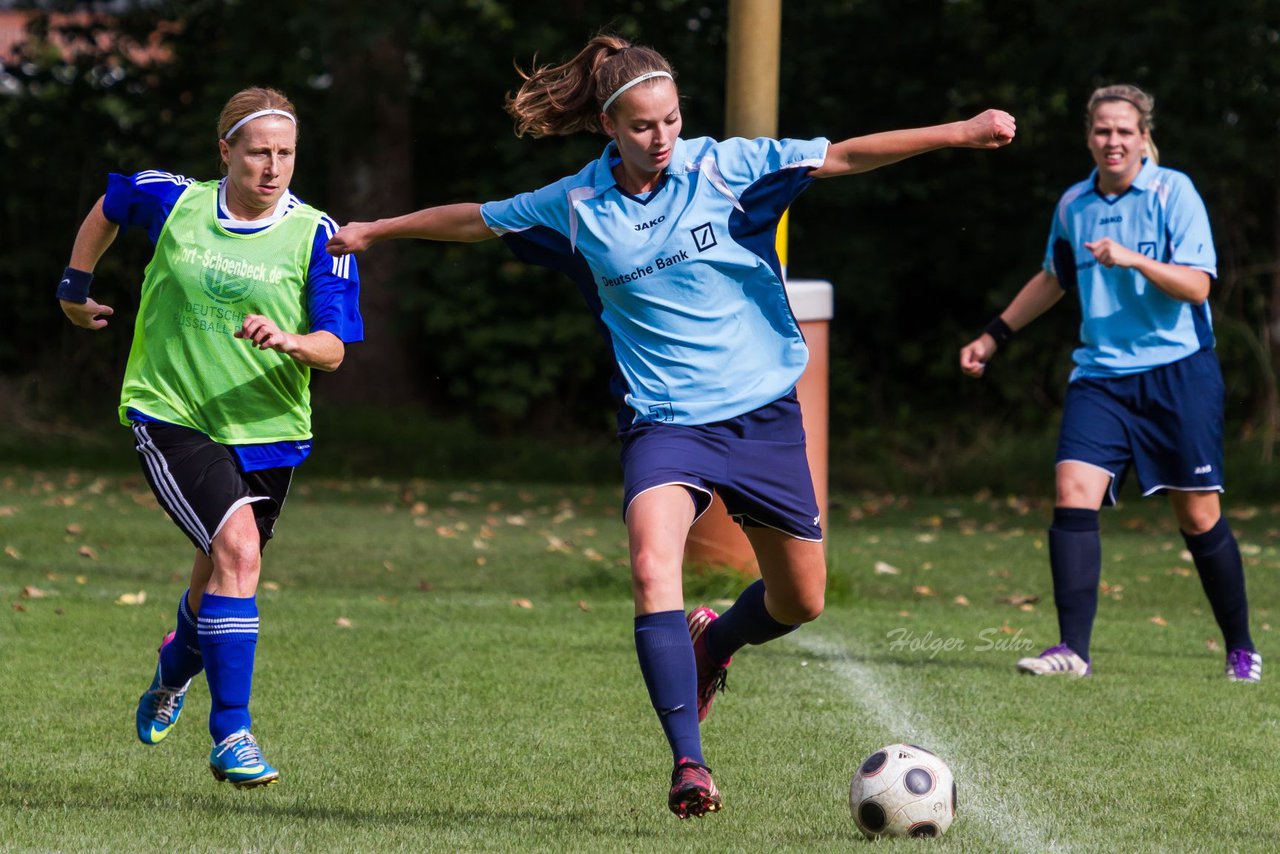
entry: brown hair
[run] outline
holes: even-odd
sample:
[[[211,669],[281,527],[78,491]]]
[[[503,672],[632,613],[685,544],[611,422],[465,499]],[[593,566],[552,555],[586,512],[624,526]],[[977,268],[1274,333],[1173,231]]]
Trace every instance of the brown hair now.
[[[1139,116],[1139,129],[1146,134],[1146,153],[1153,163],[1158,163],[1158,151],[1152,135],[1154,127],[1154,98],[1136,86],[1128,84],[1117,84],[1098,88],[1091,95],[1087,105],[1085,119],[1087,133],[1091,130],[1095,111],[1101,103],[1120,101],[1128,103],[1137,109]]]
[[[295,127],[297,123],[296,109],[290,100],[282,93],[275,89],[262,87],[249,87],[234,94],[225,104],[220,114],[217,124],[218,139],[222,140],[233,126],[243,118],[255,112],[269,109],[282,110],[293,116]],[[220,162],[221,174],[226,174],[226,165]]]
[[[643,74],[662,71],[674,75],[668,62],[656,51],[647,47],[633,45],[618,36],[597,35],[575,57],[561,64],[536,67],[527,74],[517,66],[517,70],[524,82],[516,93],[506,97],[505,109],[515,120],[516,136],[530,134],[536,138],[551,135],[568,135],[583,129],[601,133],[599,116],[606,100],[623,85]]]

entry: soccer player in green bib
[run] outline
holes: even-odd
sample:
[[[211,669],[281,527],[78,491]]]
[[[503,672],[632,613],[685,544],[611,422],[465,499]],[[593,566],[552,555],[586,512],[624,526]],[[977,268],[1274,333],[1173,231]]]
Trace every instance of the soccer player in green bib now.
[[[190,584],[178,603],[177,628],[163,639],[153,681],[140,699],[136,715],[137,736],[145,745],[159,744],[178,721],[191,679],[204,670],[210,690],[211,772],[241,789],[274,784],[281,774],[266,761],[252,731],[249,707],[259,622],[256,598],[262,554],[287,495],[294,468],[311,453],[310,370],[334,371],[343,361],[346,344],[362,340],[358,275],[351,259],[332,259],[323,247],[336,230],[334,221],[289,192],[298,137],[297,112],[283,93],[256,87],[237,92],[225,105],[218,121],[218,147],[225,177],[207,183],[155,170],[109,177],[107,190],[83,220],[56,295],[74,325],[95,331],[106,327],[114,310],[88,297],[93,268],[123,227],[143,227],[156,248],[145,274],[119,410],[121,423],[132,428],[143,471],[159,503],[196,548]]]

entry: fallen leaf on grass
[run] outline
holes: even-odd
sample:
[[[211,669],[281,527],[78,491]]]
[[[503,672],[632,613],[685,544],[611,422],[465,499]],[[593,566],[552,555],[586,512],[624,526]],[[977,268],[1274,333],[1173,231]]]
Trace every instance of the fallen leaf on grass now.
[[[965,596],[961,595],[957,595],[953,600],[954,604],[965,606],[969,606],[970,602]]]
[[[25,612],[26,610],[25,606],[15,600],[12,604],[12,610],[19,612]]]
[[[418,501],[413,504],[410,509],[411,515],[418,516],[426,514],[429,509],[428,505],[424,502]]]
[[[904,618],[907,618],[911,616],[911,612],[904,610],[900,610],[902,611],[897,612],[897,615]]]
[[[115,604],[120,605],[138,606],[146,602],[147,595],[145,591],[140,591],[136,593],[127,593],[123,594],[115,600]]]
[[[584,600],[578,600],[577,606],[580,610],[584,612],[588,612],[591,610],[589,604]]]
[[[1014,594],[1010,596],[998,599],[998,603],[1019,606],[1038,603],[1040,599],[1039,595],[1027,594]]]
[[[433,584],[429,581],[425,580],[420,580],[417,585],[417,589],[424,592],[429,592],[435,589]]]
[[[353,623],[349,618],[343,617],[338,617],[335,621],[335,625],[340,628],[348,629],[353,628]]]
[[[87,576],[82,575],[78,575],[74,577],[75,583],[79,585],[83,585],[87,584]]]
[[[45,591],[33,586],[25,586],[21,592],[21,597],[29,599],[39,599],[46,598],[49,594]]]
[[[76,523],[71,523],[67,525],[65,530],[67,534],[74,536],[80,535],[83,531],[82,526]]]
[[[87,545],[82,545],[77,551],[78,555],[92,560],[96,560],[98,556],[96,551],[91,547]]]
[[[457,536],[457,532],[452,528],[445,526],[438,526],[436,530],[437,535],[443,538],[453,538]]]
[[[8,517],[16,515],[19,511],[15,506],[5,505],[0,507],[0,517]]]
[[[880,575],[896,575],[900,574],[900,570],[896,567],[883,561],[876,561],[874,565],[874,573]]]
[[[998,629],[1001,633],[1008,634],[1016,634],[1018,630],[1015,629],[1010,626],[1006,619]]]
[[[1167,571],[1167,575],[1174,575],[1182,577],[1188,577],[1192,574],[1192,570],[1190,568],[1182,567],[1176,567]]]
[[[935,595],[933,589],[926,585],[918,585],[913,587],[913,592],[917,595],[926,597]]]
[[[518,598],[513,600],[512,599],[512,604],[523,609],[533,609],[533,604],[528,598]]]
[[[9,557],[15,560],[21,560],[21,554],[17,548],[12,546],[5,547],[4,553]]]
[[[475,562],[477,566],[485,566],[487,563],[487,559],[484,555],[476,556]]]
[[[1168,625],[1168,621],[1164,618],[1160,616],[1154,616],[1149,619],[1152,624],[1163,627]]]
[[[1219,642],[1215,639],[1209,638],[1205,643],[1206,648],[1210,651],[1216,652],[1220,650],[1220,646]]]
[[[266,581],[262,583],[262,587],[266,590],[272,592],[277,592],[281,589],[281,585],[277,582],[273,581]]]
[[[600,561],[604,559],[600,553],[591,548],[585,548],[582,553],[583,556],[592,561]]]
[[[506,523],[513,526],[523,526],[526,524],[526,520],[523,516],[517,515],[510,515],[505,518]]]
[[[1035,606],[1030,603],[1025,603],[1019,606],[1019,610],[1026,612],[1035,612]]]

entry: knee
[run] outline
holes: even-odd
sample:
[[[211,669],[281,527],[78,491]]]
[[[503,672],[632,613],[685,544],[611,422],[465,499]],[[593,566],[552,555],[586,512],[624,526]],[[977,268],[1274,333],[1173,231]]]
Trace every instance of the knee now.
[[[215,565],[215,571],[240,579],[248,580],[256,578],[260,571],[261,557],[259,542],[256,536],[232,539],[221,538],[215,541],[211,556]]]
[[[638,591],[652,590],[668,582],[673,577],[679,577],[680,560],[655,549],[642,548],[633,553],[631,562],[633,586]]]
[[[801,594],[784,601],[770,604],[777,608],[778,612],[771,615],[780,622],[789,625],[797,625],[814,621],[822,614],[825,604],[825,597],[822,591],[810,594]]]
[[[1184,533],[1191,536],[1201,535],[1211,530],[1217,525],[1221,515],[1215,508],[1187,508],[1181,515],[1179,522]]]

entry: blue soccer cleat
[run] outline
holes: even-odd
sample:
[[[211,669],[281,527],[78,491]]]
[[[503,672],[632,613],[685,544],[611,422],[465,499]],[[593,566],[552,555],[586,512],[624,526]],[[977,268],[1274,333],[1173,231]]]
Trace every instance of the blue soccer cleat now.
[[[143,744],[154,745],[163,740],[177,722],[180,716],[186,692],[190,684],[190,680],[180,687],[175,688],[164,685],[161,678],[161,669],[158,662],[155,675],[149,688],[140,698],[136,713],[136,727],[138,737]],[[160,650],[173,641],[175,633],[171,632],[161,641]]]
[[[247,730],[241,729],[214,745],[210,757],[210,771],[219,782],[226,781],[231,783],[237,788],[250,788],[273,785],[279,781],[280,775],[279,770],[266,763],[254,736]]]
[[[1229,681],[1235,681],[1251,683],[1260,682],[1262,675],[1262,656],[1254,650],[1244,649],[1235,649],[1228,653],[1226,661],[1226,676]]]

